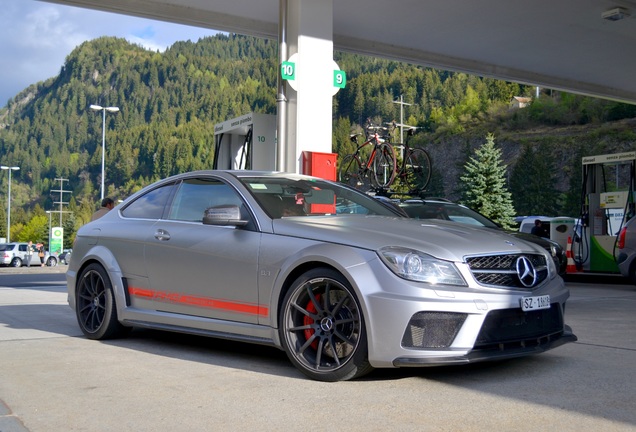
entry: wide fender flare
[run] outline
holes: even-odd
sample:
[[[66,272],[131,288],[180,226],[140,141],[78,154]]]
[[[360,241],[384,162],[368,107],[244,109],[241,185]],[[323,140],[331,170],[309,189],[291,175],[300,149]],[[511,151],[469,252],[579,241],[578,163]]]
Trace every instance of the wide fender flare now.
[[[296,278],[298,269],[305,267],[309,264],[313,267],[319,267],[322,263],[326,267],[331,267],[342,274],[352,288],[366,316],[366,306],[363,300],[364,296],[353,275],[362,267],[367,266],[372,262],[379,259],[375,251],[343,245],[339,245],[319,243],[308,247],[289,257],[283,262],[280,268],[284,269],[276,276],[269,301],[272,306],[270,317],[272,327],[278,328],[279,305],[281,297],[286,293],[282,291]]]
[[[99,245],[95,245],[85,254],[78,271],[74,289],[76,289],[81,274],[85,267],[96,262],[100,264],[106,271],[110,280],[113,290],[118,316],[121,317],[123,310],[127,307],[126,299],[127,295],[123,280],[123,273],[116,258],[108,248]]]

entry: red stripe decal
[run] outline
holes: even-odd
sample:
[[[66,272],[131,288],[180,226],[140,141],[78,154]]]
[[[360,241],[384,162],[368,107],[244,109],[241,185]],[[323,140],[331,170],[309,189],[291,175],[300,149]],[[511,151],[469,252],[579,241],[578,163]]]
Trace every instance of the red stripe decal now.
[[[170,293],[135,287],[129,287],[129,295],[145,299],[192,306],[196,306],[209,309],[213,309],[252,315],[257,315],[263,317],[267,317],[269,312],[267,306],[255,304],[243,303],[197,296],[178,294],[180,293]]]

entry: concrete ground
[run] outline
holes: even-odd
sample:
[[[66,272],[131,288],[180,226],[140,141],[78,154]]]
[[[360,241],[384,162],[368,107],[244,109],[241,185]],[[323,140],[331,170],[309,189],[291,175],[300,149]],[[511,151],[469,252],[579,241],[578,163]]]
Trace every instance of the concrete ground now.
[[[363,379],[340,383],[319,383],[304,378],[289,362],[283,352],[271,348],[197,337],[138,330],[125,339],[102,342],[85,340],[66,301],[66,289],[58,269],[31,268],[23,277],[25,281],[0,287],[0,432],[115,431],[202,431],[206,430],[269,431],[542,431],[636,431],[636,332],[634,321],[636,306],[636,288],[614,278],[589,282],[586,278],[568,282],[572,294],[566,309],[566,320],[580,340],[540,355],[503,362],[439,368],[377,370]],[[51,272],[47,280],[41,280],[38,271]]]

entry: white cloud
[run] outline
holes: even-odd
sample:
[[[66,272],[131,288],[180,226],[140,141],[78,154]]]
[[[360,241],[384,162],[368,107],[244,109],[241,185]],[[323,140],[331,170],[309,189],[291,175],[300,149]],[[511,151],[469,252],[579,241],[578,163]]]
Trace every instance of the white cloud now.
[[[2,0],[3,11],[0,17],[0,106],[5,106],[8,99],[30,85],[57,75],[66,58],[72,50],[83,42],[103,36],[117,36],[154,51],[162,51],[177,41],[188,40],[196,41],[200,38],[216,34],[212,30],[192,27],[60,5],[32,0]]]

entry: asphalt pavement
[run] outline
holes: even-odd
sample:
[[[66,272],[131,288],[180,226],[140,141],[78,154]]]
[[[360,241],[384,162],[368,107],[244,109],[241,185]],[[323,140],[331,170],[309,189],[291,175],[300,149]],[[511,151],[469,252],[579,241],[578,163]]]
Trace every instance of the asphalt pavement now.
[[[581,278],[567,283],[572,293],[566,309],[566,320],[580,340],[543,354],[497,363],[486,363],[457,367],[377,370],[360,380],[338,383],[321,383],[305,379],[279,350],[262,346],[137,329],[128,338],[109,341],[90,341],[83,337],[67,304],[63,270],[33,268],[20,275],[0,268],[0,432],[218,431],[388,431],[636,431],[636,331],[634,327],[636,288],[621,280]]]

